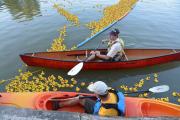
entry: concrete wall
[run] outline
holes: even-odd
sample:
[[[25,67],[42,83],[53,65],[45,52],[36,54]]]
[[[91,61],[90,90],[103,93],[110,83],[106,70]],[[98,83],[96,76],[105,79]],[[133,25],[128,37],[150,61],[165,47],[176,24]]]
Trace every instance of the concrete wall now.
[[[65,112],[51,111],[43,111],[37,110],[23,109],[19,109],[12,107],[6,107],[0,106],[0,120],[113,120],[128,119],[126,118],[119,117],[115,118],[111,118],[95,116],[86,114],[74,113]],[[171,118],[129,118],[132,119],[144,119],[148,120],[157,119],[161,120],[160,119],[164,120],[167,119],[167,120]],[[178,120],[178,118],[172,118],[170,119]]]

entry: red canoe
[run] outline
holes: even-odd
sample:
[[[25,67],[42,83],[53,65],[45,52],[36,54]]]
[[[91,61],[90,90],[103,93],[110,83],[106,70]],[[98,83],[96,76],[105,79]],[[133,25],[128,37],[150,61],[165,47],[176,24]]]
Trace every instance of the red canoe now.
[[[125,52],[129,60],[128,61],[108,62],[97,61],[85,62],[84,65],[83,69],[93,70],[97,70],[116,69],[124,69],[137,68],[151,66],[180,60],[180,49],[126,49]],[[46,67],[50,68],[63,69],[70,69],[72,68],[80,62],[76,59],[78,58],[81,59],[85,59],[85,56],[92,50],[75,50],[73,51],[51,52],[43,52],[31,53],[27,53],[20,55],[21,58],[27,65],[32,66]],[[107,50],[100,50],[101,52],[105,54]]]
[[[91,94],[82,93],[70,92],[24,92],[22,93],[0,93],[0,106],[11,106],[21,108],[28,108],[38,110],[52,110],[52,99],[61,100],[74,97],[78,95],[89,96],[95,96]],[[164,102],[156,100],[150,99],[141,98],[125,97],[125,107],[126,105],[125,112],[125,116],[128,117],[158,117],[163,116],[176,117],[180,117],[180,105]],[[68,106],[58,109],[58,111],[62,111],[75,112],[84,113],[84,108],[79,104],[72,106]]]

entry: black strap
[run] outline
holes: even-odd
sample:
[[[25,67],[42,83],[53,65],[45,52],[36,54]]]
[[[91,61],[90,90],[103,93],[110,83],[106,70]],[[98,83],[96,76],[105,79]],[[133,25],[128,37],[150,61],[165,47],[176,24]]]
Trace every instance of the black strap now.
[[[109,103],[105,104],[103,103],[102,102],[101,107],[104,107],[106,109],[111,109],[112,108],[117,110],[118,112],[118,116],[124,116],[123,112],[122,111],[118,109],[118,105],[116,104],[107,104]]]
[[[109,103],[106,104],[102,103],[102,106],[107,109],[113,108],[118,109],[118,105],[116,104],[107,104]]]

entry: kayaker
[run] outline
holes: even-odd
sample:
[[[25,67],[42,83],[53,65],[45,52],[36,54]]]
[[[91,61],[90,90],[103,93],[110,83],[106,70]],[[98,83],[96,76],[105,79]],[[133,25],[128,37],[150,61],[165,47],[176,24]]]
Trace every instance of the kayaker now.
[[[88,86],[88,90],[94,93],[98,99],[95,101],[89,98],[87,98],[81,99],[81,96],[74,97],[73,100],[71,97],[70,100],[59,102],[54,105],[54,111],[56,108],[56,110],[62,107],[67,106],[71,106],[80,103],[84,108],[86,113],[91,114],[103,116],[124,116],[125,108],[125,98],[123,94],[122,93],[115,90],[109,88],[105,83],[101,81],[96,81],[98,82],[93,83]]]
[[[120,33],[118,29],[116,29],[112,30],[109,34],[108,47],[108,51],[106,55],[100,53],[100,51],[92,51],[90,52],[91,56],[85,60],[87,61],[85,62],[90,61],[91,61],[97,58],[102,60],[109,61],[123,61],[127,60],[127,58],[124,51],[124,43],[122,39],[120,38],[119,37],[119,33]]]

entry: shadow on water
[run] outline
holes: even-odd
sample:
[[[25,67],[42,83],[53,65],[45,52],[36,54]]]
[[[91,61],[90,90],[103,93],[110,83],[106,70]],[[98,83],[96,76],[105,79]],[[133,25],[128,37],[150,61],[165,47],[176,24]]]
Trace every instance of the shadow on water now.
[[[117,80],[128,79],[132,79],[136,78],[140,76],[145,76],[149,74],[157,73],[173,69],[180,66],[180,63],[174,62],[172,63],[171,63],[160,65],[150,67],[134,69],[120,70],[114,70],[98,71],[81,71],[76,77],[76,78],[87,79],[94,81],[100,80],[105,81],[111,84],[111,82],[117,82]]]
[[[127,78],[142,76],[144,76],[150,74],[162,72],[170,70],[176,68],[180,67],[180,62],[174,62],[170,63],[159,65],[143,68],[132,69],[118,70],[94,70],[80,71],[80,73],[73,77],[77,79],[77,80],[80,79],[94,81],[98,80],[109,81],[120,79]],[[61,75],[63,77],[68,79],[72,77],[70,76],[68,76],[67,73],[70,70],[61,70],[45,68],[35,67],[27,67],[27,70],[34,71],[42,70],[46,72],[49,75],[53,74],[56,75]]]
[[[0,4],[5,5],[9,12],[13,17],[13,19],[23,19],[23,21],[26,20],[32,20],[34,16],[40,15],[41,13],[40,8],[40,4],[38,0],[3,0]]]
[[[123,85],[131,86],[138,82],[139,82],[140,79],[145,78],[149,75],[151,76],[151,80],[150,81],[146,81],[143,87],[140,89],[138,90],[146,90],[150,88],[155,86],[160,85],[166,84],[170,86],[170,91],[165,93],[158,94],[154,94],[149,97],[158,97],[171,96],[171,94],[174,90],[178,89],[177,86],[174,86],[175,78],[173,79],[169,79],[168,77],[164,77],[163,73],[164,74],[176,75],[177,73],[172,72],[175,71],[172,69],[179,69],[180,67],[180,62],[172,62],[166,64],[158,65],[150,67],[134,69],[126,70],[97,70],[99,71],[94,70],[82,71],[77,75],[73,77],[78,81],[78,84],[82,83],[80,82],[85,82],[87,83],[101,80],[102,81],[106,82],[108,85],[108,86],[112,87],[116,89],[120,89],[120,86]],[[27,67],[27,70],[33,71],[42,70],[46,73],[47,76],[52,75],[58,76],[59,75],[66,79],[71,80],[69,79],[73,78],[67,75],[68,70],[59,70],[35,67]],[[159,77],[160,82],[155,84],[153,81],[153,73],[158,73],[160,74]],[[81,88],[81,92],[90,92],[85,88]],[[171,97],[169,98],[171,102],[177,103],[176,100]],[[75,88],[71,90],[69,89],[61,89],[59,90],[68,91],[75,91]],[[136,96],[136,94],[132,95],[130,96]],[[76,85],[79,86],[81,85]]]

